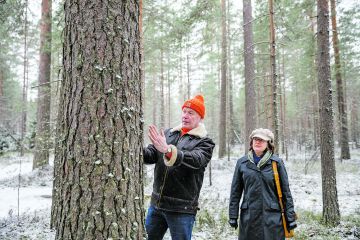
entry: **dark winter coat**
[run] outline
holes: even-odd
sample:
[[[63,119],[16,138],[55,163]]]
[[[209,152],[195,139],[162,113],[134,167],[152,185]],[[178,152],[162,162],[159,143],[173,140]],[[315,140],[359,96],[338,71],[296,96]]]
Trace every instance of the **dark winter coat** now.
[[[284,234],[281,217],[281,213],[272,167],[272,160],[277,162],[280,181],[283,196],[285,215],[289,222],[295,221],[295,215],[293,201],[289,187],[288,178],[286,170],[283,162],[278,156],[273,155],[260,169],[245,156],[239,159],[236,166],[232,182],[229,206],[229,218],[233,218],[238,219],[239,213],[239,203],[242,196],[243,198],[240,209],[239,239],[244,240],[279,240],[284,239]]]
[[[144,151],[144,162],[148,164],[155,164],[153,190],[151,198],[151,204],[158,208],[166,211],[195,214],[198,209],[198,200],[203,181],[205,169],[211,159],[213,150],[215,144],[211,139],[207,137],[207,133],[203,124],[200,124],[198,128],[193,129],[186,134],[182,136],[180,131],[181,127],[165,130],[166,142],[176,147],[173,151],[171,159],[168,161],[164,159],[164,155],[155,149],[151,143]]]

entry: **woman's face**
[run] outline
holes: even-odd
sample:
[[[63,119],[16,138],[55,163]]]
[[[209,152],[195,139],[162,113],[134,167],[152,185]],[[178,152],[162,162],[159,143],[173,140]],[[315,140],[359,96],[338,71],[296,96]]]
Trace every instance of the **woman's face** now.
[[[257,137],[254,137],[252,140],[252,147],[256,155],[258,156],[262,155],[267,148],[268,147],[268,143],[267,141]]]

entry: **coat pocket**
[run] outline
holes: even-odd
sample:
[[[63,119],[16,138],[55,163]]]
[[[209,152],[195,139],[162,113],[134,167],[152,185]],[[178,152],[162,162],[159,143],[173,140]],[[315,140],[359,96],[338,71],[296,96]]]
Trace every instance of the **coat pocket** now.
[[[274,211],[281,211],[279,203],[275,202],[271,202],[269,208],[269,210]]]

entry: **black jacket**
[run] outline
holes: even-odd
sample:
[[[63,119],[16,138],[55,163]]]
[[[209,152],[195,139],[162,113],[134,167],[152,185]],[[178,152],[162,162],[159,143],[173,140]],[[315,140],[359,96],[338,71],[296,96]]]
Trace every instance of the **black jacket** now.
[[[165,133],[167,144],[175,145],[170,161],[166,161],[163,154],[156,150],[151,143],[144,151],[144,162],[148,164],[155,164],[153,190],[151,198],[151,204],[158,208],[166,211],[195,214],[198,209],[198,200],[200,191],[202,186],[205,169],[211,159],[213,150],[215,144],[207,135],[204,125],[200,124],[200,126],[180,137],[180,127],[166,130]]]
[[[285,239],[284,234],[281,217],[281,212],[277,193],[271,161],[276,161],[277,163],[284,204],[285,215],[289,222],[295,221],[295,215],[293,201],[289,187],[288,178],[283,161],[278,156],[273,155],[260,169],[245,156],[238,160],[235,170],[232,182],[230,199],[229,204],[229,218],[233,218],[237,219],[239,215],[239,205],[241,197],[244,197],[241,206],[239,230],[239,239],[248,240],[276,240]]]

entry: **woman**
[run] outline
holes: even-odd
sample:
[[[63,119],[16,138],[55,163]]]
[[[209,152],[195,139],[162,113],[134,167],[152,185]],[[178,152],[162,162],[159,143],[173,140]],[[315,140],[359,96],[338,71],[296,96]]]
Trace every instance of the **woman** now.
[[[250,148],[248,154],[239,159],[236,166],[232,182],[229,206],[229,224],[236,229],[238,225],[239,209],[240,198],[244,197],[241,204],[239,240],[276,240],[285,239],[281,216],[281,212],[274,177],[272,166],[272,161],[276,161],[277,163],[281,187],[283,195],[284,208],[288,229],[293,229],[297,226],[296,223],[293,201],[289,187],[288,178],[283,161],[276,155],[274,155],[274,134],[268,129],[259,128],[254,130],[250,136]]]

